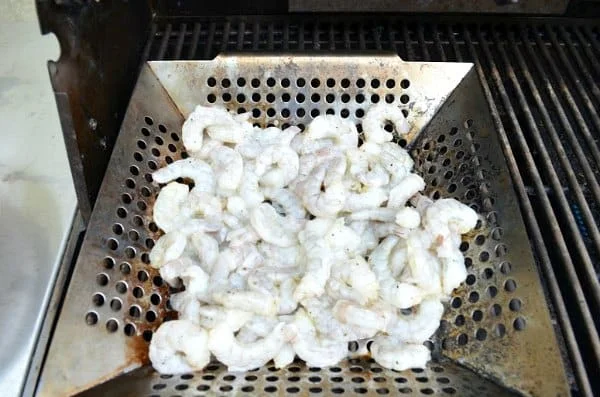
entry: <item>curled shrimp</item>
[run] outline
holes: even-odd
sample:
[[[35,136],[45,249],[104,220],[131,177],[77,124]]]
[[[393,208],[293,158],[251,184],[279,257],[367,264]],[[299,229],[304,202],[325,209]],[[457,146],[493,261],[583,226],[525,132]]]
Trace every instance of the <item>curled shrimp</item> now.
[[[335,304],[332,310],[332,313],[335,318],[342,323],[349,325],[355,328],[369,329],[367,336],[371,336],[376,332],[380,331],[385,332],[393,316],[391,310],[375,310],[371,308],[367,308],[354,302],[346,300],[338,300]]]
[[[442,289],[440,272],[441,268],[439,260],[430,250],[432,243],[432,236],[428,232],[421,230],[416,230],[406,239],[407,255],[407,264],[408,274],[403,279],[418,286],[424,291],[429,294],[439,294]]]
[[[297,153],[288,146],[283,146],[279,145],[269,147],[259,154],[256,160],[255,174],[259,177],[260,184],[273,188],[281,188],[287,185],[297,177],[299,168],[299,159]]]
[[[352,212],[357,211],[376,208],[386,201],[388,197],[388,195],[385,189],[378,187],[370,188],[360,183],[355,182],[350,189],[345,200],[344,211]]]
[[[195,185],[194,189],[210,193],[214,193],[216,183],[213,171],[209,164],[201,160],[191,157],[190,158],[178,160],[154,172],[152,175],[153,180],[158,183],[167,183],[181,177],[182,178],[189,178],[193,180]]]
[[[378,296],[379,285],[375,274],[372,272],[364,258],[358,256],[343,262],[337,263],[333,266],[327,287],[329,296],[335,299],[347,299],[357,302],[362,305],[375,301]]]
[[[254,170],[254,166],[248,163],[244,170],[243,176],[239,186],[239,195],[244,201],[247,209],[251,209],[255,207],[264,201],[264,195],[259,185],[259,178],[256,174]]]
[[[394,105],[382,103],[378,103],[370,108],[364,118],[362,123],[365,137],[367,142],[379,143],[390,142],[393,138],[393,134],[385,130],[385,126],[389,123],[393,125],[398,135],[404,135],[408,133],[410,129],[410,127],[400,108]]]
[[[189,186],[175,182],[172,182],[162,188],[155,202],[153,209],[153,217],[154,221],[159,228],[168,233],[176,229],[180,222],[181,208],[183,204],[187,199],[189,194]]]
[[[411,368],[424,368],[431,357],[429,349],[421,344],[411,344],[403,343],[393,336],[389,336],[379,335],[374,338],[370,348],[372,358],[379,364],[384,367],[398,371],[402,371]]]
[[[416,174],[408,174],[395,186],[390,191],[387,206],[389,208],[400,208],[404,207],[410,198],[424,189],[425,185],[423,178]]]
[[[242,178],[244,165],[241,155],[236,151],[226,146],[220,146],[210,153],[210,159],[214,169],[216,170],[217,184],[218,189],[225,192],[234,192],[238,187]]]
[[[149,348],[149,357],[154,368],[161,373],[176,374],[181,374],[201,370],[210,362],[210,353],[208,347],[208,336],[207,332],[190,321],[182,320],[174,320],[163,323],[153,335]]]
[[[250,221],[253,227],[263,240],[269,243],[283,247],[288,247],[297,243],[297,238],[295,232],[298,230],[297,225],[291,224],[289,220],[279,215],[273,206],[266,203],[262,203],[253,210],[250,217]]]
[[[334,365],[344,358],[348,353],[346,341],[334,341],[320,338],[317,334],[314,324],[304,309],[301,308],[296,312],[293,325],[297,328],[297,335],[293,342],[293,346],[296,353],[308,366],[315,367],[324,367]]]
[[[234,333],[226,324],[219,325],[211,330],[208,335],[208,347],[218,360],[227,365],[229,371],[245,371],[259,367],[265,364],[271,359],[278,354],[282,347],[290,340],[294,337],[293,330],[283,322],[275,326],[271,332],[263,338],[255,342],[246,344],[240,342],[235,338]]]
[[[220,306],[212,305],[202,305],[197,312],[197,316],[199,325],[208,330],[212,329],[221,324],[226,324],[228,328],[234,331],[238,331],[242,327],[256,315],[254,313],[233,309],[227,309]],[[181,295],[181,293],[175,295]]]
[[[399,282],[393,277],[389,266],[391,253],[399,240],[396,236],[389,236],[375,249],[371,253],[368,261],[379,282],[380,290],[380,295],[384,301],[398,308],[409,308],[420,302],[423,298],[423,291],[415,285],[404,282]]]
[[[160,275],[170,286],[177,286],[177,280],[180,279],[186,288],[185,292],[200,300],[206,300],[208,289],[209,276],[202,268],[199,264],[188,258],[180,258],[169,262],[168,262],[160,268]]]
[[[210,125],[214,125],[218,123],[234,123],[233,119],[230,113],[226,110],[222,108],[212,107],[207,107],[198,105],[185,121],[182,127],[182,137],[185,148],[192,152],[198,151],[202,148],[205,130]]]
[[[322,115],[315,118],[309,125],[305,134],[305,140],[309,141],[309,140],[332,139],[336,146],[346,149],[356,148],[358,145],[358,133],[355,124],[347,120],[341,119],[332,115]]]
[[[391,323],[389,327],[389,333],[395,336],[404,342],[413,343],[421,343],[429,338],[437,330],[444,311],[444,306],[438,299],[432,298],[425,299],[415,308],[411,314],[407,315],[399,314]]]
[[[233,290],[223,291],[214,292],[212,296],[214,302],[226,307],[224,308],[235,309],[251,312],[266,316],[271,316],[277,314],[278,304],[271,294],[258,291],[251,291],[245,290],[241,291]]]
[[[178,231],[173,231],[160,237],[156,242],[149,255],[152,268],[159,268],[165,263],[178,258],[183,254],[187,244],[187,239],[186,235]]]
[[[414,166],[414,162],[406,150],[394,143],[387,142],[380,145],[379,161],[382,166],[386,169],[390,176],[390,182],[393,187],[400,182],[402,179],[408,175]]]
[[[328,162],[315,168],[304,182],[297,186],[297,190],[302,199],[305,206],[310,213],[319,217],[335,217],[344,207],[346,196],[346,191],[341,181],[324,187],[324,182],[327,172]]]
[[[283,216],[295,219],[304,219],[306,216],[306,211],[303,206],[302,203],[295,194],[289,190],[281,188],[283,189],[264,189],[265,198],[269,199],[271,203],[278,213]]]

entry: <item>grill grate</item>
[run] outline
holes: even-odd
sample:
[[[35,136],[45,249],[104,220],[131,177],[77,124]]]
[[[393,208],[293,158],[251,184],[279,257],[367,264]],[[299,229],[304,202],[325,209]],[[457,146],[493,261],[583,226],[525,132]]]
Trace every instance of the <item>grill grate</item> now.
[[[598,280],[600,269],[600,186],[599,113],[600,109],[600,32],[597,24],[586,21],[560,21],[496,24],[415,23],[392,17],[365,24],[349,18],[317,21],[299,17],[283,21],[247,18],[205,22],[173,23],[168,20],[156,24],[146,49],[147,60],[210,59],[222,52],[251,51],[321,51],[334,52],[382,50],[395,52],[408,61],[451,61],[474,62],[485,92],[509,167],[546,289],[564,340],[577,388],[582,395],[592,395],[590,380],[599,378],[600,342],[598,335],[599,319],[591,314],[600,312],[600,291]]]

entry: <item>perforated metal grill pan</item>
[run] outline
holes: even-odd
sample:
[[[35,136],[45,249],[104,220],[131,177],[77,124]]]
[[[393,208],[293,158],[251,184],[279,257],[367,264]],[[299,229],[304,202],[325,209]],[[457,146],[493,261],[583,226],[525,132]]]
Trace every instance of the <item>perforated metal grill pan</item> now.
[[[454,394],[464,396],[517,394],[547,396],[568,395],[569,390],[543,292],[510,178],[473,64],[404,62],[396,56],[223,56],[210,61],[180,62],[150,62],[144,66],[135,89],[99,195],[52,340],[38,390],[41,396],[74,394],[86,390],[89,395],[165,396],[180,395],[311,395]],[[152,207],[159,188],[151,179],[152,171],[186,155],[181,140],[181,124],[196,104],[216,104],[238,112],[252,111],[253,122],[263,125],[306,125],[317,115],[327,113],[341,115],[359,125],[371,103],[384,101],[402,106],[413,129],[406,139],[397,143],[407,146],[427,184],[426,194],[432,197],[453,197],[473,207],[481,216],[476,231],[463,238],[462,248],[469,273],[466,284],[453,293],[440,328],[429,344],[434,360],[425,368],[399,372],[383,369],[367,357],[350,358],[331,368],[308,368],[300,361],[281,371],[269,366],[246,373],[230,373],[216,362],[201,373],[178,376],[160,376],[148,367],[147,348],[153,332],[171,312],[166,307],[169,291],[149,264],[148,253],[160,233],[152,222]]]

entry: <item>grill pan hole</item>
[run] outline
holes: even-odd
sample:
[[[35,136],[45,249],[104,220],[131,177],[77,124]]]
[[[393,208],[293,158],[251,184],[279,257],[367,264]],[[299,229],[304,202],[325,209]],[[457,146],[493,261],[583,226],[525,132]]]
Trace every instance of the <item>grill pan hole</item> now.
[[[214,103],[216,101],[216,97],[215,95],[211,93],[212,94],[207,95],[207,101],[210,103]]]
[[[361,78],[356,81],[356,86],[359,88],[364,88],[366,84],[365,80]]]
[[[328,78],[326,82],[327,87],[331,88],[334,87],[336,82],[335,81],[333,78]]]
[[[509,306],[510,310],[515,311],[515,312],[520,311],[522,304],[521,300],[517,298],[513,298],[509,303]]]
[[[395,87],[395,80],[391,79],[388,79],[386,82],[386,87],[390,89]]]
[[[281,86],[285,88],[289,87],[290,85],[290,80],[287,78],[283,78],[281,81]]]
[[[213,77],[211,77],[207,79],[207,84],[209,87],[213,87],[216,86],[216,79]]]
[[[226,79],[222,79],[221,83],[222,87],[227,88],[229,88],[231,85],[231,81],[229,79],[225,78]]]
[[[99,307],[103,305],[105,301],[105,300],[104,296],[100,293],[97,293],[93,295],[92,300],[94,305]]]
[[[116,283],[115,288],[118,293],[122,294],[126,293],[128,288],[127,284],[123,281],[120,281]]]
[[[251,80],[251,86],[254,88],[256,88],[260,86],[260,80],[256,78],[255,78]]]
[[[127,323],[124,328],[124,332],[126,336],[131,336],[135,335],[136,331],[136,329],[134,325],[130,323]]]
[[[371,95],[371,102],[374,103],[378,103],[380,99],[379,95],[378,94],[375,94]]]
[[[94,312],[88,312],[85,317],[86,324],[89,325],[93,325],[97,324],[98,320],[98,315]]]
[[[147,116],[145,116],[144,119],[145,123],[150,126],[154,124],[153,119],[151,117]]]
[[[296,82],[297,87],[301,87],[300,88],[305,86],[306,82],[303,78],[298,78],[296,81]]]
[[[121,263],[119,268],[121,272],[121,273],[126,274],[124,275],[130,274],[131,270],[131,266],[126,262],[122,262],[124,263]]]
[[[524,330],[526,326],[526,322],[524,318],[520,317],[518,317],[514,320],[513,325],[514,329],[518,331]]]
[[[110,257],[105,257],[103,263],[104,263],[104,267],[108,269],[112,269],[114,267],[115,263],[114,259]]]
[[[517,286],[515,281],[511,279],[509,279],[505,282],[504,287],[507,292],[513,292],[515,291]]]
[[[311,80],[311,86],[314,88],[318,88],[320,85],[320,80],[315,78]]]
[[[345,78],[341,80],[341,86],[344,88],[348,88],[350,86],[350,82],[349,79]]]
[[[139,298],[141,298],[144,294],[144,292],[142,288],[140,287],[136,287],[133,289],[133,293],[134,297]]]
[[[110,306],[113,311],[119,311],[122,307],[122,303],[120,299],[118,298],[113,298],[112,300],[111,298]]]
[[[113,333],[117,331],[118,329],[118,324],[117,320],[113,319],[109,319],[106,324],[106,329],[109,331],[107,332]]]
[[[108,275],[104,273],[101,273],[96,276],[96,280],[97,284],[101,286],[105,286],[108,284],[109,280],[109,279]]]
[[[374,88],[378,88],[380,85],[380,81],[378,79],[375,79],[371,80],[371,87]]]

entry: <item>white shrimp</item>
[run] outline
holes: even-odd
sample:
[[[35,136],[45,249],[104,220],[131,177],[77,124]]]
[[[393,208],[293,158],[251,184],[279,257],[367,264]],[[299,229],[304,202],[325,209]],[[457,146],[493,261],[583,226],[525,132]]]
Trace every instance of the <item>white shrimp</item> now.
[[[173,231],[160,237],[156,242],[149,255],[152,268],[159,268],[165,263],[178,258],[181,256],[185,249],[187,244],[187,239],[186,235],[178,231]]]
[[[235,248],[246,245],[251,244],[257,243],[260,239],[259,235],[251,225],[248,225],[231,230],[228,233],[226,239],[229,243],[229,247]]]
[[[379,154],[379,163],[387,170],[391,178],[389,183],[393,186],[399,183],[402,179],[408,175],[414,166],[414,162],[406,150],[394,143],[386,142],[380,145],[381,150]]]
[[[375,229],[372,222],[367,221],[353,221],[349,223],[349,227],[359,236],[360,240],[358,245],[356,249],[358,255],[365,255],[379,244],[379,237],[375,233]],[[385,236],[386,236],[392,233],[386,233]]]
[[[217,123],[233,123],[233,119],[230,113],[226,110],[222,108],[212,107],[207,107],[198,105],[187,118],[182,127],[182,137],[184,145],[188,151],[192,152],[199,151],[203,145],[204,133],[207,126],[216,124]]]
[[[189,193],[189,186],[175,182],[172,182],[162,188],[155,202],[153,209],[153,217],[154,221],[159,228],[168,233],[176,229],[180,222],[181,205],[187,200]]]
[[[392,321],[388,330],[390,334],[405,342],[412,343],[421,343],[429,338],[437,330],[444,311],[444,306],[437,298],[429,298],[423,300],[417,307],[412,309],[412,313],[408,315],[399,314]]]
[[[282,347],[278,353],[273,357],[274,366],[279,369],[283,368],[290,364],[294,361],[295,356],[295,352],[293,346],[289,343],[285,343]]]
[[[299,169],[299,161],[298,154],[288,146],[277,145],[269,147],[259,154],[256,159],[255,173],[259,178],[259,184],[273,188],[281,188],[287,185],[297,177]]]
[[[348,353],[346,341],[337,342],[319,338],[314,325],[310,318],[304,309],[300,308],[296,313],[293,325],[297,328],[297,336],[293,342],[293,346],[296,353],[308,366],[315,367],[324,367],[334,365],[344,358]]]
[[[378,207],[388,199],[388,195],[385,189],[378,187],[372,187],[370,188],[358,183],[354,183],[347,195],[343,210],[346,211],[351,212],[374,208]],[[356,188],[356,184],[361,185]]]
[[[210,330],[221,324],[226,324],[228,328],[234,331],[238,331],[242,327],[256,315],[254,313],[233,309],[227,309],[220,306],[210,305],[206,305],[199,307],[197,316],[199,324],[204,328]],[[174,295],[180,295],[180,293]]]
[[[335,299],[347,299],[355,301],[362,305],[365,305],[376,300],[378,296],[379,286],[377,279],[364,258],[357,256],[347,261],[336,263],[332,268],[331,275],[327,287],[329,296]]]
[[[399,282],[393,278],[392,274],[389,267],[391,252],[398,242],[398,237],[393,236],[389,236],[374,250],[371,253],[368,261],[379,282],[380,290],[380,295],[384,301],[398,308],[407,308],[419,303],[423,298],[423,292],[417,286],[403,282]]]
[[[338,320],[334,315],[332,311],[333,303],[332,299],[325,295],[321,297],[308,299],[303,302],[304,309],[311,320],[319,336],[323,339],[327,339],[338,342],[347,342],[370,337],[378,331],[374,329],[346,324]]]
[[[231,196],[227,198],[226,210],[240,220],[247,220],[249,217],[249,213],[248,208],[243,198],[239,196]]]
[[[202,146],[201,150],[191,152],[191,155],[195,158],[206,161],[210,156],[213,151],[218,148],[224,146],[223,142],[216,140],[212,139],[209,137],[205,137]]]
[[[295,290],[293,295],[295,300],[301,302],[306,299],[321,296],[325,291],[325,286],[330,276],[332,263],[332,259],[329,255],[329,249],[321,249],[312,251],[307,259],[305,273]]]
[[[195,185],[194,189],[210,193],[214,193],[215,189],[215,177],[212,169],[209,164],[201,160],[191,157],[190,158],[178,160],[154,172],[152,175],[153,180],[158,183],[167,183],[178,178],[189,178],[193,180]]]
[[[178,280],[181,280],[186,288],[186,293],[191,294],[198,299],[205,300],[208,287],[209,275],[200,267],[198,263],[189,258],[178,258],[164,264],[160,269],[160,275],[171,287],[178,287]]]
[[[462,234],[466,233],[476,227],[478,217],[476,212],[468,206],[454,199],[440,199],[432,203],[425,211],[423,222],[424,226],[431,231],[440,234],[450,234],[443,231],[447,230],[455,233]]]
[[[293,126],[283,130],[283,131],[276,127],[271,127],[264,129],[255,128],[255,133],[248,135],[243,142],[240,143],[234,148],[243,156],[250,159],[255,159],[262,151],[271,146],[280,145],[289,146],[294,138],[301,130],[297,127]]]
[[[289,190],[281,188],[283,189],[264,189],[265,198],[269,199],[279,214],[285,217],[290,217],[294,219],[304,219],[306,216],[306,211],[298,197]]]
[[[402,371],[411,368],[424,368],[432,356],[428,348],[421,344],[410,344],[402,343],[392,336],[387,336],[379,335],[373,339],[370,349],[372,358],[379,364],[384,367],[398,371]]]
[[[223,212],[221,200],[209,193],[194,188],[189,193],[187,199],[181,204],[180,218],[179,222],[184,222],[188,219],[193,218],[201,218],[210,223],[219,223]]]
[[[397,210],[389,208],[376,207],[378,208],[371,208],[353,212],[353,213],[348,216],[348,219],[352,221],[363,221],[367,220],[381,222],[394,222],[397,214]]]
[[[219,304],[229,309],[235,309],[252,312],[258,314],[266,316],[271,316],[277,314],[278,308],[277,302],[271,294],[258,291],[242,291],[231,290],[227,291],[222,291],[214,292],[212,296],[214,302]]]
[[[264,203],[254,209],[251,214],[250,219],[251,224],[262,239],[269,243],[283,247],[288,247],[297,244],[297,240],[296,233],[302,225],[291,221],[285,217],[280,216],[272,205]]]
[[[196,298],[195,294],[189,293],[186,290],[181,292],[172,294],[169,301],[172,308],[178,312],[178,319],[191,321],[195,324],[201,325],[200,318],[200,313],[203,303]]]
[[[421,220],[420,214],[416,209],[409,207],[405,207],[398,209],[395,219],[395,223],[403,228],[409,229],[413,229],[419,227]]]
[[[346,196],[346,191],[341,181],[326,187],[324,185],[324,181],[329,163],[325,163],[315,168],[304,182],[298,185],[297,190],[302,199],[305,206],[309,212],[315,216],[322,217],[335,217],[344,207]]]
[[[300,249],[300,245],[293,245],[289,247],[281,247],[262,241],[258,243],[258,249],[265,259],[264,265],[267,266],[282,268],[297,266],[304,262],[304,251]]]
[[[315,118],[309,125],[305,134],[305,140],[332,139],[337,146],[343,149],[347,149],[356,148],[358,145],[358,133],[355,124],[351,122],[332,115],[322,115]]]
[[[335,318],[342,323],[349,325],[355,328],[363,328],[371,330],[385,332],[393,316],[391,310],[374,310],[347,300],[338,300],[335,304],[332,310],[332,313]],[[374,336],[374,331],[373,333],[367,337]]]
[[[239,186],[239,190],[240,196],[244,201],[248,209],[252,209],[264,201],[264,195],[259,185],[259,177],[255,174],[253,165],[247,164],[244,170],[243,176]]]
[[[400,208],[404,207],[410,198],[425,188],[425,182],[419,175],[410,173],[400,180],[399,183],[390,190],[387,206],[389,208]]]
[[[385,130],[385,126],[389,123],[393,125],[398,135],[404,135],[408,133],[410,129],[410,127],[400,108],[392,104],[380,103],[373,106],[371,106],[364,118],[362,124],[365,137],[368,142],[381,143],[387,142],[393,140],[393,134]]]
[[[236,151],[226,146],[222,146],[215,149],[210,155],[210,159],[213,167],[216,171],[217,183],[217,187],[223,192],[232,192],[237,189],[243,176],[244,163],[240,154]]]
[[[403,280],[417,285],[425,292],[429,294],[438,294],[442,291],[440,269],[441,268],[439,260],[430,250],[432,239],[430,234],[422,230],[416,230],[406,239],[407,253],[407,266],[409,271],[407,277],[403,277]]]
[[[226,324],[219,325],[210,331],[208,337],[208,346],[210,350],[219,361],[227,365],[229,371],[245,371],[259,367],[265,364],[271,359],[278,354],[282,347],[295,336],[293,330],[283,322],[276,325],[268,335],[254,343],[244,344],[236,340],[234,333]]]
[[[202,370],[210,361],[210,354],[208,346],[208,335],[206,331],[189,321],[183,320],[174,320],[163,323],[154,333],[149,348],[149,357],[154,368],[160,373],[179,374]]]

